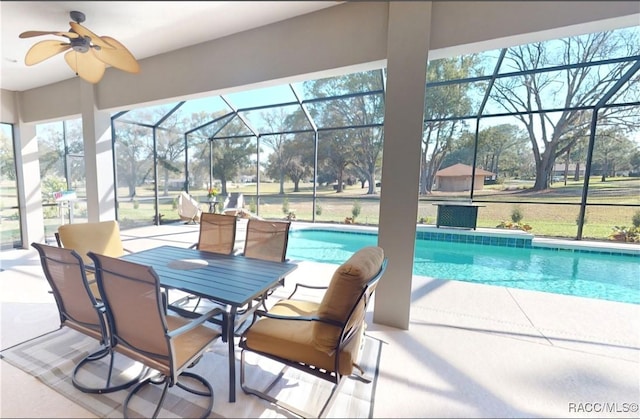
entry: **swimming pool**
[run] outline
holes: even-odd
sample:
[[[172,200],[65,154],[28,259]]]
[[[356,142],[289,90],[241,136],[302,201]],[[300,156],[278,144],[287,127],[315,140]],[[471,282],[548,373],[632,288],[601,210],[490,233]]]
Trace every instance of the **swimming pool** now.
[[[448,279],[608,300],[627,303],[640,304],[640,258],[628,255],[561,251],[544,248],[522,248],[428,240],[416,240],[413,274],[441,279]],[[377,244],[377,233],[353,233],[336,230],[306,229],[291,229],[286,257],[292,260],[305,260],[337,264],[343,263],[356,251],[362,247]]]

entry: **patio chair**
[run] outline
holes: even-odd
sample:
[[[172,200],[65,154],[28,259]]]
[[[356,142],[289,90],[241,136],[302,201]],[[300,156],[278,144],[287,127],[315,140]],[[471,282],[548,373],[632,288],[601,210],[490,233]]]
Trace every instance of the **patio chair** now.
[[[119,257],[131,251],[123,247],[123,245],[120,234],[119,223],[115,220],[95,222],[59,225],[56,235],[56,239],[59,246],[68,249],[74,249],[82,258],[86,268],[90,287],[94,296],[98,299],[101,299],[96,285],[93,273],[93,261],[86,255],[90,251],[115,257]]]
[[[141,389],[150,384],[165,384],[152,416],[145,412],[145,417],[157,417],[165,400],[169,388],[176,386],[195,395],[208,397],[209,402],[203,417],[207,417],[212,411],[214,394],[211,384],[202,376],[185,370],[196,364],[207,350],[220,335],[218,331],[204,325],[204,322],[221,313],[219,307],[195,319],[187,319],[177,316],[165,314],[164,304],[161,294],[158,276],[153,268],[128,261],[90,252],[89,256],[95,263],[98,286],[103,297],[114,350],[122,353],[156,371],[158,375],[150,375],[131,388],[123,404],[124,417],[128,417],[129,404],[133,398]],[[181,379],[184,378],[199,382],[204,389],[189,388]]]
[[[178,197],[178,213],[181,220],[191,224],[200,222],[202,211],[199,207],[199,203],[185,191],[182,191]]]
[[[237,218],[233,216],[211,213],[202,213],[200,220],[199,238],[197,243],[189,247],[204,251],[225,254],[232,254],[234,250],[235,245]]]
[[[190,246],[199,250],[216,253],[225,254],[232,254],[234,250],[236,233],[237,217],[228,215],[211,213],[202,213],[200,221],[200,229],[198,242]],[[171,303],[172,309],[181,314],[187,316],[196,313],[202,301],[201,297],[193,295],[186,295]]]
[[[274,221],[255,219],[251,219],[247,222],[245,243],[244,245],[243,256],[272,261],[283,262],[286,258],[286,254],[288,243],[288,235],[291,223],[288,221]]]
[[[289,232],[291,221],[273,221],[258,219],[251,219],[247,222],[245,243],[242,255],[246,257],[278,262],[284,262],[286,258],[288,243]],[[258,300],[266,310],[266,298],[273,293],[276,288],[280,286],[284,286],[284,278],[281,278],[277,286],[270,289]]]
[[[103,305],[97,302],[89,287],[82,258],[75,250],[35,243],[30,244],[38,251],[45,276],[52,290],[59,314],[60,320],[60,328],[68,327],[99,341],[101,348],[83,358],[74,368],[72,375],[72,382],[75,387],[84,392],[91,393],[107,393],[121,390],[129,387],[141,378],[146,371],[142,367],[139,374],[133,378],[128,374],[125,378],[117,379],[115,385],[112,380],[114,360],[114,353],[110,344],[110,338],[106,324]],[[101,360],[107,355],[111,357],[107,374],[104,378],[106,385],[100,386],[86,382],[82,383],[79,375],[86,364]]]
[[[255,315],[258,319],[242,334],[239,345],[241,349],[240,380],[241,387],[245,393],[255,395],[299,416],[306,417],[323,416],[330,408],[345,378],[354,372],[354,366],[360,373],[360,379],[371,382],[362,376],[363,371],[357,364],[364,332],[367,306],[388,263],[380,247],[370,246],[361,249],[335,271],[321,301],[317,303],[293,298],[300,287],[321,288],[297,284],[292,294],[274,305],[268,312],[256,311]],[[302,411],[297,407],[282,402],[268,393],[289,367],[305,372],[333,383],[332,391],[317,415]],[[251,387],[245,383],[246,352],[251,352],[283,364],[283,370],[263,392]]]
[[[244,208],[244,196],[242,193],[238,193],[234,192],[229,194],[224,201],[223,206],[222,212],[227,215],[232,215],[236,216],[241,215]]]

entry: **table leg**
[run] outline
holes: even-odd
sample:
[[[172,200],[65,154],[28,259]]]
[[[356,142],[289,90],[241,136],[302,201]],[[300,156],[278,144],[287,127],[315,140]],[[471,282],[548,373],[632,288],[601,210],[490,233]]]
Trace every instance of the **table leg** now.
[[[226,321],[226,327],[228,348],[229,364],[229,402],[233,404],[236,400],[235,382],[236,384],[235,361],[234,334],[234,330],[235,320],[237,309],[236,307],[232,307],[230,312],[228,313]]]

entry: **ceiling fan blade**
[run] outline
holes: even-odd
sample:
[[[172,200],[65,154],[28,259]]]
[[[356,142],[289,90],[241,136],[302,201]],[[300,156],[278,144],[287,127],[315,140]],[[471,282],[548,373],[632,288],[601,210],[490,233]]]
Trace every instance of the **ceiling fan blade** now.
[[[71,44],[64,43],[54,40],[45,40],[36,43],[29,49],[25,57],[25,64],[29,66],[39,63],[55,55],[71,48]]]
[[[74,39],[79,37],[78,33],[71,32],[49,31],[27,31],[20,34],[18,38],[27,38],[45,35],[53,35],[62,36],[70,39]]]
[[[87,81],[94,84],[99,82],[104,74],[106,66],[103,62],[96,58],[93,53],[93,49],[90,49],[87,53],[79,53],[73,50],[66,53],[64,57],[67,63],[78,76]]]
[[[89,37],[94,45],[98,45],[102,48],[112,48],[114,47],[102,39],[97,35],[85,27],[75,22],[69,22],[73,30],[78,34],[83,37]]]
[[[125,46],[113,38],[106,36],[100,38],[115,48],[113,49],[104,48],[99,50],[93,50],[96,57],[106,63],[118,69],[132,73],[139,73],[140,69],[139,65],[135,58]]]

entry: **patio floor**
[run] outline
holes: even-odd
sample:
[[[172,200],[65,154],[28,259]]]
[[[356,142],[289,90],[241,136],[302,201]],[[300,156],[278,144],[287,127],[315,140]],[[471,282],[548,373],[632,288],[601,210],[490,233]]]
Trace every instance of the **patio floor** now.
[[[410,330],[400,330],[373,323],[370,312],[367,333],[384,341],[374,404],[374,417],[636,417],[640,396],[640,305],[629,304],[454,281],[446,281],[417,276],[413,279]],[[0,255],[0,291],[1,319],[0,348],[5,348],[58,327],[57,311],[42,272],[35,249],[3,251]],[[4,362],[0,362],[0,417],[92,417],[89,413],[28,375]],[[186,247],[197,241],[198,225],[175,224],[145,227],[122,231],[125,248],[135,251],[166,244]],[[301,262],[298,269],[287,278],[287,290],[278,291],[283,296],[295,282],[328,281],[336,266],[311,262]],[[244,234],[239,231],[239,245]]]

